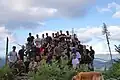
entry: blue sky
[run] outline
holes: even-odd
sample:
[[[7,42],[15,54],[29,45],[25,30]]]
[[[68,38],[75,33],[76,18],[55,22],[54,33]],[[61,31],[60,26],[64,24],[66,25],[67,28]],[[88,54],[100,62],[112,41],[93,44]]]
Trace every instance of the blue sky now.
[[[37,1],[31,0],[0,0],[0,18],[1,16],[0,23],[0,44],[1,42],[0,51],[1,55],[0,56],[5,56],[5,40],[7,36],[8,36],[10,40],[9,51],[10,51],[12,46],[15,45],[17,46],[17,51],[21,48],[15,43],[24,44],[25,42],[29,32],[32,32],[33,35],[38,34],[40,35],[47,32],[50,34],[55,31],[64,30],[62,31],[69,30],[71,31],[72,28],[74,28],[77,35],[83,44],[85,44],[92,45],[95,50],[97,54],[100,53],[108,53],[108,50],[105,38],[102,34],[102,26],[104,21],[106,23],[111,34],[110,39],[111,43],[112,53],[115,53],[114,46],[114,44],[119,44],[120,36],[119,38],[120,32],[120,1],[118,0],[92,0],[65,0],[67,1],[61,0],[35,0]]]

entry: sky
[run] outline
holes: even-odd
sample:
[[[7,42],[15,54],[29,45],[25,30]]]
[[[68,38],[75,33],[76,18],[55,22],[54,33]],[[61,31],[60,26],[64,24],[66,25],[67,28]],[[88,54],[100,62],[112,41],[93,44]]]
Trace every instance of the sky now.
[[[109,35],[110,41],[110,45],[112,50],[112,54],[116,54],[114,45],[119,45],[120,36],[120,0],[71,0],[0,0],[0,49],[0,56],[3,57],[5,56],[6,41],[6,37],[9,37],[9,51],[11,51],[13,45],[17,46],[17,52],[20,48],[19,44],[24,45],[26,42],[26,38],[28,37],[28,33],[31,32],[34,36],[38,33],[41,38],[41,34],[48,32],[50,36],[52,32],[53,32],[61,30],[65,31],[67,30],[72,31],[72,28],[74,28],[74,31],[77,35],[82,44],[93,46],[94,51],[95,49],[96,54],[107,54],[109,53],[105,36],[102,33],[103,23],[106,23],[109,33],[110,31],[110,37]]]

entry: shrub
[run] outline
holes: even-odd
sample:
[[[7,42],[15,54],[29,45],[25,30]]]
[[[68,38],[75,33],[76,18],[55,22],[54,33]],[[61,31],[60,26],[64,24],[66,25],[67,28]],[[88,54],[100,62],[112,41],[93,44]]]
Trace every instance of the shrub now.
[[[67,61],[62,61],[62,63],[58,63],[55,61],[53,61],[51,65],[46,64],[45,61],[42,61],[41,65],[39,69],[36,74],[32,73],[29,74],[33,76],[32,77],[31,80],[71,80],[73,76],[77,74],[77,72],[82,71],[80,70],[85,71],[84,69],[75,70],[72,68],[71,68],[67,65]]]
[[[109,79],[112,78],[112,79],[113,80],[113,78],[118,80],[120,79],[120,62],[116,62],[118,63],[114,63],[112,67],[108,70],[104,72],[104,77],[105,79]]]
[[[12,71],[8,66],[3,66],[5,67],[0,68],[0,80],[13,80],[13,76]]]

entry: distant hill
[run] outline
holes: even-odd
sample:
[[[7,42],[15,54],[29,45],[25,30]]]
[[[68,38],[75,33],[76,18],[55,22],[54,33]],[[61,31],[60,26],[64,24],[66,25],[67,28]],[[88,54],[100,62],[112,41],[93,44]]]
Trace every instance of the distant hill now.
[[[104,70],[106,66],[106,69],[110,68],[112,65],[111,60],[110,60],[106,62],[98,60],[94,60],[94,66],[96,70]],[[112,60],[114,63],[114,60],[118,60],[119,59],[114,59]]]
[[[95,58],[99,58],[99,59],[96,59],[94,60],[94,67],[95,67],[95,69],[100,69],[100,70],[103,70],[105,66],[105,64],[108,69],[111,66],[111,63],[110,63],[111,61],[110,61],[110,57],[109,54],[97,54],[95,55]],[[117,60],[118,58],[120,59],[120,55],[119,54],[113,54],[113,60]],[[0,67],[2,67],[5,64],[5,59],[3,58],[0,60]],[[102,60],[102,59],[104,59]],[[100,59],[101,59],[101,60]],[[105,60],[105,61],[104,61]]]
[[[3,58],[1,58],[0,63],[0,69],[3,65],[4,67],[5,61],[5,59]]]
[[[105,66],[107,69],[112,66],[110,58],[110,55],[108,54],[97,54],[96,53],[95,58],[98,58],[94,60],[94,65],[95,69],[100,70],[104,70]],[[115,59],[116,60],[120,59],[120,54],[112,54],[113,61],[112,59],[113,63]]]

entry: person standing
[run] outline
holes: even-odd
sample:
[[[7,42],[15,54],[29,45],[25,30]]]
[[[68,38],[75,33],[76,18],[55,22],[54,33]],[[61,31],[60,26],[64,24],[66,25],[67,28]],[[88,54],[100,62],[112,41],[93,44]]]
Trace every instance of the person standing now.
[[[39,47],[40,49],[41,45],[40,42],[41,44],[41,39],[40,39],[38,34],[36,35],[35,44],[38,49]]]
[[[27,38],[28,44],[28,45],[32,45],[30,46],[34,45],[34,36],[31,35],[33,34],[29,33],[29,37]]]
[[[41,42],[41,38],[40,40],[38,33],[36,36],[35,42],[37,55],[41,54],[40,53]]]
[[[92,46],[90,46],[90,52],[91,60],[90,67],[91,65],[91,70],[95,71],[94,70],[94,68],[93,64],[95,52],[92,48]]]
[[[44,34],[42,34],[41,45],[42,46],[46,43]]]
[[[74,69],[77,69],[79,66],[79,61],[77,57],[76,58],[76,54],[74,54],[72,60],[72,65]]]
[[[46,42],[50,44],[52,40],[51,36],[48,35],[48,33],[46,33]]]
[[[24,61],[24,57],[25,47],[23,44],[22,49],[20,49],[18,53],[20,60]]]
[[[16,62],[18,57],[17,54],[16,50],[16,46],[13,46],[12,48],[13,50],[9,52],[8,57],[8,62],[11,69],[12,65],[13,67],[15,63]]]

